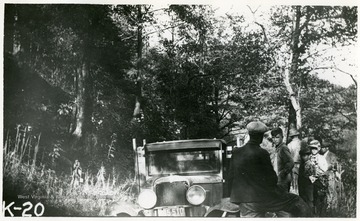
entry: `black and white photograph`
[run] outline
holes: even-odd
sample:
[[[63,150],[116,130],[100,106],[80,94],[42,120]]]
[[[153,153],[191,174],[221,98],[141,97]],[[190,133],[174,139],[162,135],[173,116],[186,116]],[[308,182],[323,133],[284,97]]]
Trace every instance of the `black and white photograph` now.
[[[135,3],[83,1],[73,2],[8,2],[1,3],[2,24],[2,60],[3,94],[1,174],[2,217],[124,217],[151,218],[158,217],[251,218],[357,218],[357,87],[359,58],[358,37],[358,4],[355,0],[326,4],[312,4],[299,1],[294,4],[224,1],[182,3],[159,1]]]

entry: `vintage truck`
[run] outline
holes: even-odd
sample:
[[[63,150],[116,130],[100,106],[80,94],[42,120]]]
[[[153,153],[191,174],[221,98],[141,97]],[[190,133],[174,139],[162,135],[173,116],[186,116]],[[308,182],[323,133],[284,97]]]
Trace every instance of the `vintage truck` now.
[[[215,139],[198,139],[196,140],[184,140],[149,143],[139,147],[134,147],[136,154],[136,163],[137,187],[139,193],[135,204],[121,202],[113,204],[107,209],[107,214],[111,216],[167,216],[190,217],[217,216],[236,216],[239,211],[238,206],[229,202],[229,198],[226,198],[227,193],[226,172],[232,149],[223,140]]]

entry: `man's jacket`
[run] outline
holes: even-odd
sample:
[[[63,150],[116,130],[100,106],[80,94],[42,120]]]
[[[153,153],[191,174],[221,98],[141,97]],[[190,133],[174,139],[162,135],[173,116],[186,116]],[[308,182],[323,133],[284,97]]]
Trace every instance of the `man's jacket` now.
[[[248,202],[257,202],[266,201],[278,196],[279,192],[278,191],[277,182],[278,178],[272,166],[269,154],[266,150],[261,148],[259,145],[254,143],[251,140],[242,147],[233,150],[232,157],[230,161],[230,165],[228,177],[231,202],[235,203]]]
[[[283,143],[276,147],[277,158],[278,176],[278,180],[280,183],[283,182],[291,182],[291,173],[294,166],[294,162],[293,160],[290,152],[289,149],[286,144]]]

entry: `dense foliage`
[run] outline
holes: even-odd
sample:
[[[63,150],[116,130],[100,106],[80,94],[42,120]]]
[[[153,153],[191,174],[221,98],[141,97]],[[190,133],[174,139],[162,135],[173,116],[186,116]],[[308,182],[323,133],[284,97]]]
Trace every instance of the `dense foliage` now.
[[[289,95],[283,79],[284,65],[278,59],[293,53],[290,80],[301,106],[303,135],[313,133],[332,143],[333,150],[343,153],[354,160],[356,155],[356,130],[356,83],[346,88],[321,79],[310,73],[319,67],[309,59],[321,51],[324,43],[334,48],[355,45],[357,32],[357,7],[321,7],[301,6],[273,7],[271,11],[271,24],[267,27],[258,23],[258,29],[248,30],[243,16],[229,14],[224,17],[215,17],[212,7],[201,5],[173,5],[159,10],[147,5],[37,5],[5,4],[4,77],[4,140],[11,141],[20,133],[31,147],[39,146],[39,156],[34,163],[67,173],[73,161],[79,158],[84,168],[94,173],[103,165],[110,171],[114,170],[124,178],[128,176],[134,163],[132,157],[132,138],[136,138],[139,144],[144,138],[149,142],[178,139],[209,138],[221,138],[231,143],[250,120],[261,119],[271,127],[278,125],[287,127],[289,114]],[[298,36],[289,39],[297,15],[302,25]],[[169,18],[167,23],[158,20],[157,13]],[[35,149],[29,148],[28,161],[35,155]]]

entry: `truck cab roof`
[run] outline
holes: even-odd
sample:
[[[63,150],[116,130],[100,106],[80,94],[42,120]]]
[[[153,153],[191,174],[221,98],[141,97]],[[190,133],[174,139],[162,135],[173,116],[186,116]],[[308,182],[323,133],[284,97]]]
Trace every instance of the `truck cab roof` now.
[[[194,140],[186,140],[168,141],[152,143],[146,144],[144,147],[146,151],[151,151],[149,152],[158,151],[171,150],[192,149],[202,149],[206,148],[217,149],[222,149],[222,146],[226,144],[227,143],[223,140],[219,139],[198,139]]]

